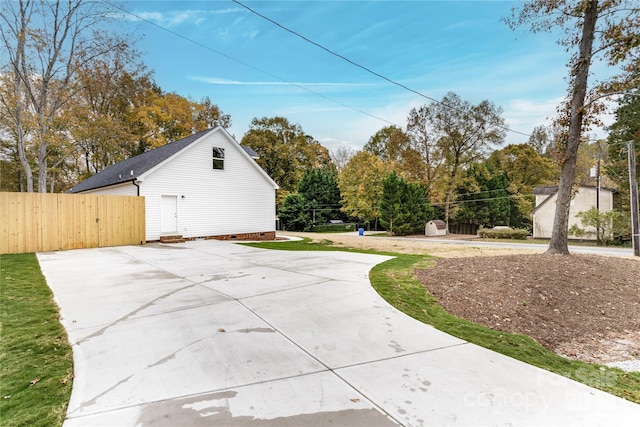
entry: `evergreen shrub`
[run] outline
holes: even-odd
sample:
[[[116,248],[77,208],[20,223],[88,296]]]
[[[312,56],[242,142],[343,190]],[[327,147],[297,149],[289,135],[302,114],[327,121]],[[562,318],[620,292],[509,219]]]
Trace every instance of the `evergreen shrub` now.
[[[480,228],[478,231],[478,235],[482,238],[509,239],[525,240],[529,234],[529,231],[525,229],[512,229],[508,228],[498,229],[492,229]]]

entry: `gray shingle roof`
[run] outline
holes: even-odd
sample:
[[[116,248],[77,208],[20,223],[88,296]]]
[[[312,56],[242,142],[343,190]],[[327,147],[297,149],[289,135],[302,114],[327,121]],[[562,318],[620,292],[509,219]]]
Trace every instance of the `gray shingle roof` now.
[[[241,144],[241,146],[249,156],[253,158],[254,159],[259,159],[259,154],[251,148],[247,146],[242,146]]]
[[[75,193],[133,181],[146,172],[170,157],[182,150],[213,129],[209,129],[197,133],[183,139],[169,143],[165,145],[127,159],[107,167],[95,175],[69,189],[68,193]],[[252,158],[258,158],[257,152],[248,147],[241,146]]]
[[[538,195],[550,195],[555,194],[558,190],[558,186],[542,186],[540,187],[535,187],[533,190],[533,194]]]
[[[68,191],[74,193],[131,181],[173,155],[180,151],[211,130],[207,130],[195,134],[181,140],[176,141],[127,159],[107,167],[95,175],[80,183]]]
[[[551,195],[555,194],[558,190],[559,186],[544,186],[536,187],[532,190],[534,195]],[[605,187],[600,187],[601,190],[609,191],[613,192],[617,192],[617,190],[613,188]],[[579,188],[597,188],[596,186],[590,185],[580,185]]]

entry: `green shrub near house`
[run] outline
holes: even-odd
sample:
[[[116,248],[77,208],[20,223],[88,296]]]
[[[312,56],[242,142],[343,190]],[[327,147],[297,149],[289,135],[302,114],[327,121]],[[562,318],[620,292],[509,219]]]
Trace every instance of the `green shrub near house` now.
[[[491,229],[479,228],[478,233],[479,237],[484,238],[506,239],[510,239],[525,240],[529,234],[529,231],[524,229],[517,229],[505,228]]]

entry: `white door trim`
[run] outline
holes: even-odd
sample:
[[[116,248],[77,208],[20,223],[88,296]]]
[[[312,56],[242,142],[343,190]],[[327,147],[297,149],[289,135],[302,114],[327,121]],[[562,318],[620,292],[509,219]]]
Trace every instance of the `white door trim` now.
[[[178,229],[177,222],[178,224],[177,196],[173,195],[162,195],[161,198],[160,221],[160,231],[161,235],[173,234],[177,234]]]

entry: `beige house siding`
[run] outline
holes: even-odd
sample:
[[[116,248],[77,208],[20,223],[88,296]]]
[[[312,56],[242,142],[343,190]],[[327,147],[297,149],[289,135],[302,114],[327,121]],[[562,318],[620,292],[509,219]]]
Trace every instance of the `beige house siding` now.
[[[542,194],[536,194],[536,209],[534,209],[532,216],[534,238],[551,238],[557,198],[557,192],[550,195]],[[595,228],[591,227],[583,227],[580,221],[576,216],[577,212],[585,211],[596,207],[597,201],[597,188],[593,187],[580,187],[571,202],[568,227],[571,228],[575,224],[587,231],[587,235],[582,239],[591,239],[595,240]],[[600,212],[605,212],[613,210],[613,192],[609,189],[600,189]],[[569,238],[578,238],[573,235],[569,235]]]

